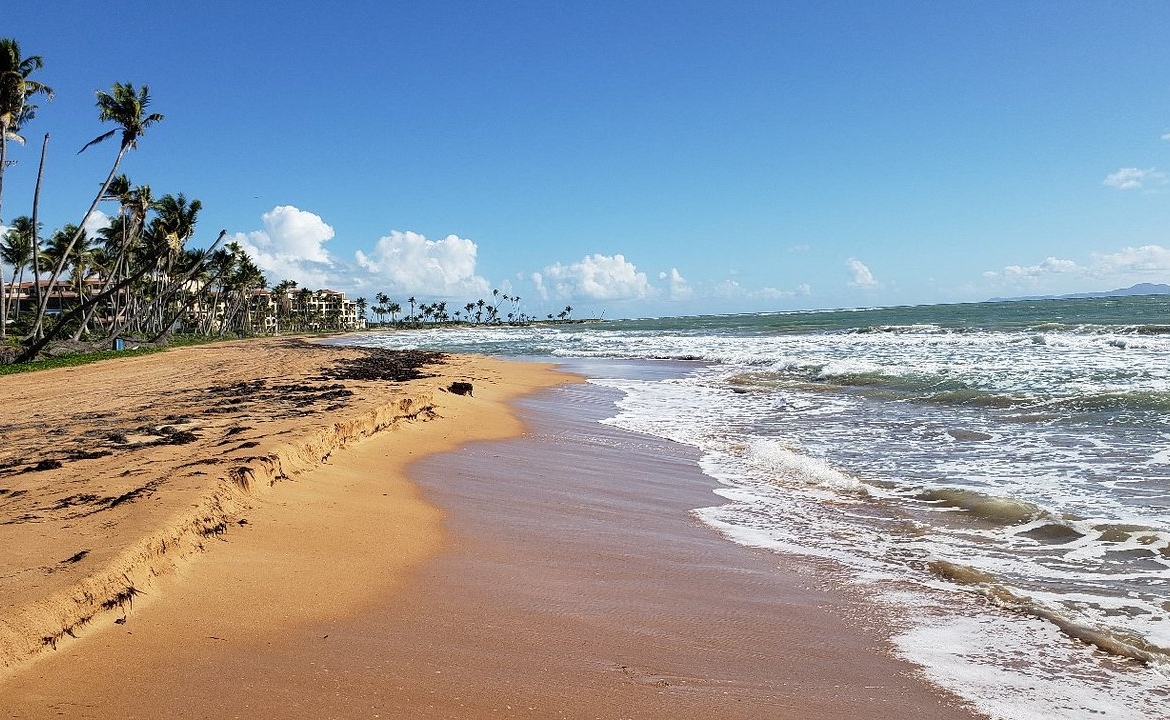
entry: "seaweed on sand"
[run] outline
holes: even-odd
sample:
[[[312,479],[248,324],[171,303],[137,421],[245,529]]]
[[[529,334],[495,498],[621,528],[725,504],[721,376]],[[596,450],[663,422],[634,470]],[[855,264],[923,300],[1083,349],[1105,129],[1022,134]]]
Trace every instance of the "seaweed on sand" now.
[[[334,362],[334,367],[323,372],[323,379],[402,382],[431,376],[422,372],[426,366],[440,364],[445,361],[446,355],[438,352],[414,350],[393,350],[378,348],[364,348],[363,356],[351,359],[340,359]]]

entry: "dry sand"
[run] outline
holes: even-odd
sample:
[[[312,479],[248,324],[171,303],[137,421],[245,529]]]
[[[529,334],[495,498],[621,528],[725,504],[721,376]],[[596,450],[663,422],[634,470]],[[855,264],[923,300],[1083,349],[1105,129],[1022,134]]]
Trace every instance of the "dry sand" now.
[[[363,353],[273,340],[206,347],[38,375],[0,378],[3,419],[68,429],[62,438],[84,438],[112,427],[156,425],[175,415],[199,437],[184,445],[145,445],[39,472],[15,472],[35,461],[32,440],[5,446],[2,452],[27,456],[0,478],[0,542],[21,552],[4,556],[0,580],[0,620],[8,655],[13,637],[42,652],[0,677],[0,717],[156,718],[161,717],[974,718],[893,656],[859,606],[817,581],[818,569],[733,545],[691,519],[686,510],[714,502],[710,482],[678,448],[595,425],[608,410],[586,386],[555,389],[526,410],[540,434],[527,437],[505,401],[572,379],[543,366],[451,357],[439,376],[408,382],[311,380],[338,359]],[[257,379],[273,384],[340,384],[356,394],[294,409],[274,395],[236,409],[208,390]],[[23,628],[74,607],[98,614],[52,649]],[[111,603],[89,602],[77,590],[102,573]],[[123,502],[62,500],[76,496],[119,497],[158,478],[161,482]],[[473,382],[473,398],[442,392],[452,379]],[[227,469],[255,466],[246,492]],[[188,536],[162,553],[158,538]],[[507,437],[517,440],[467,445],[470,441]]]
[[[510,371],[507,388],[499,384],[505,364],[491,360],[448,357],[445,364],[422,367],[427,378],[395,383],[402,361],[417,358],[282,339],[207,345],[56,370],[0,377],[0,421],[4,429],[0,455],[0,656],[0,674],[69,641],[93,624],[107,624],[152,598],[155,580],[183,566],[184,560],[245,531],[248,512],[267,498],[270,487],[320,466],[338,448],[384,429],[441,418],[449,420],[488,408],[508,419],[486,400],[557,382],[560,376],[538,365],[522,375]],[[453,380],[473,382],[477,398],[453,395],[444,390]],[[454,429],[449,421],[427,440],[438,442]],[[311,516],[319,510],[313,504],[302,512]],[[290,503],[292,490],[278,496]]]

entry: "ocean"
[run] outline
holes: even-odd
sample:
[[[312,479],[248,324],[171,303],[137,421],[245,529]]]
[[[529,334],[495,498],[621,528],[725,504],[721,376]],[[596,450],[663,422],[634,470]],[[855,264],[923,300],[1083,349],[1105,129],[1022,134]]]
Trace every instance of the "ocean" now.
[[[629,320],[525,327],[463,327],[353,336],[348,343],[391,348],[424,348],[556,361],[621,394],[605,423],[696,448],[702,469],[721,485],[709,505],[692,512],[732,542],[824,560],[841,587],[876,605],[890,622],[892,645],[933,680],[997,718],[1170,718],[1170,296],[1145,296]]]

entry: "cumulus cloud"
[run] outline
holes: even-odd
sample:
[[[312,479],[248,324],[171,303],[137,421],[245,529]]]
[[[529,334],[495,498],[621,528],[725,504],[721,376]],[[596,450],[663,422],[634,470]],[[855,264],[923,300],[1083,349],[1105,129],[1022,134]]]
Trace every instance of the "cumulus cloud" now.
[[[1161,139],[1166,141],[1170,141],[1170,132],[1167,132],[1161,136]]]
[[[673,300],[684,300],[691,299],[694,295],[694,291],[688,282],[679,272],[676,268],[672,268],[669,273],[663,272],[659,274],[659,280],[667,283],[668,291],[668,297]]]
[[[1143,189],[1149,187],[1167,184],[1167,174],[1154,168],[1141,169],[1137,168],[1123,168],[1105,177],[1104,185],[1121,190]]]
[[[1030,265],[1009,265],[998,271],[986,271],[984,277],[998,284],[1019,286],[1040,287],[1051,284],[1060,284],[1061,280],[1091,280],[1096,285],[1116,285],[1121,286],[1147,280],[1161,280],[1170,275],[1170,249],[1154,244],[1137,247],[1126,247],[1114,253],[1093,253],[1087,264],[1050,256],[1041,262]]]
[[[874,277],[870,269],[861,261],[855,258],[850,258],[845,262],[851,278],[848,283],[849,287],[866,288],[876,288],[879,284]]]
[[[83,226],[89,238],[95,238],[99,231],[109,227],[111,218],[100,210],[96,209],[87,216]]]
[[[355,253],[356,263],[396,293],[424,293],[432,296],[447,297],[485,293],[489,288],[489,281],[476,274],[478,246],[473,241],[453,234],[439,241],[429,240],[419,233],[395,230],[380,239],[369,255],[360,250]]]
[[[1109,254],[1092,254],[1091,259],[1091,268],[1094,275],[1105,277],[1114,276],[1152,276],[1164,278],[1170,275],[1170,250],[1159,245],[1152,244],[1139,247],[1126,247],[1118,252]]]
[[[230,239],[239,243],[252,259],[275,280],[292,279],[303,287],[320,288],[327,286],[332,259],[324,245],[334,237],[334,230],[316,214],[287,205],[276,207],[262,216],[263,229],[246,233],[236,233]]]
[[[1007,266],[1002,270],[1002,275],[1007,278],[1037,278],[1045,275],[1062,274],[1069,274],[1078,272],[1083,269],[1073,260],[1066,260],[1050,256],[1042,262],[1034,265],[1026,266],[1015,265]]]
[[[591,254],[579,261],[568,265],[556,263],[532,274],[531,279],[542,299],[549,299],[551,294],[562,300],[582,299],[615,301],[644,298],[654,294],[645,273],[639,272],[634,264],[626,260],[622,254],[611,255]]]

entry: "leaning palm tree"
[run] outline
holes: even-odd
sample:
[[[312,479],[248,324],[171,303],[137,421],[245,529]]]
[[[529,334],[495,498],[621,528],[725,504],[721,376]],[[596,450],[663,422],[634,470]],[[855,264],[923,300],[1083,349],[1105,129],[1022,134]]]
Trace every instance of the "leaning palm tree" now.
[[[52,100],[53,92],[51,88],[29,77],[32,73],[43,68],[43,59],[39,56],[22,57],[19,45],[15,39],[3,38],[0,42],[0,203],[2,203],[4,170],[7,164],[7,142],[23,121],[31,117],[31,113],[27,112],[26,99],[32,95],[43,94]]]
[[[128,151],[135,148],[147,129],[164,118],[160,113],[145,114],[150,102],[149,91],[146,85],[136,90],[132,84],[115,83],[111,93],[97,91],[97,105],[101,122],[114,122],[118,127],[95,138],[81,148],[80,152],[113,136],[121,129],[121,141],[119,151],[108,175],[83,218],[76,232],[50,277],[50,286],[56,282],[62,271],[65,260],[82,233],[85,222],[92,214],[112,183],[122,160]],[[47,304],[47,295],[38,310],[36,328],[41,325]]]
[[[193,236],[198,215],[202,206],[198,199],[188,201],[183,193],[176,195],[166,194],[154,204],[153,208],[157,214],[144,234],[144,241],[150,249],[150,254],[158,259],[154,274],[156,285],[155,294],[156,298],[161,298],[168,283],[176,262],[181,256],[186,242]],[[150,316],[155,324],[161,323],[166,310],[162,302],[157,302],[154,309],[156,313]]]

